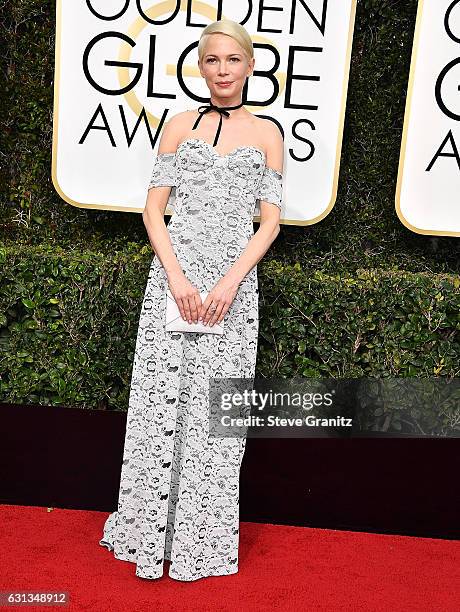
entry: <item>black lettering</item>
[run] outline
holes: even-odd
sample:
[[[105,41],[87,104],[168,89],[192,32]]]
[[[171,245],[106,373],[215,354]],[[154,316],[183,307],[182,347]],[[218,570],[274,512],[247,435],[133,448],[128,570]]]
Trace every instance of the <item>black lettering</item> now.
[[[127,92],[135,86],[141,77],[142,71],[142,64],[136,63],[105,60],[104,64],[108,66],[126,67],[131,68],[136,68],[136,74],[131,83],[120,89],[108,89],[101,86],[92,78],[88,66],[88,61],[89,55],[93,47],[101,40],[112,37],[119,38],[123,40],[133,47],[135,46],[135,42],[130,38],[124,34],[112,31],[99,34],[90,41],[85,49],[82,60],[84,73],[89,83],[99,92],[108,95],[119,95]]]
[[[87,127],[80,140],[79,139],[79,144],[83,144],[90,130],[101,130],[106,131],[113,147],[116,147],[116,144],[110,129],[110,127],[102,107],[102,104],[100,103],[97,108],[92,117]],[[93,125],[94,122],[100,113],[104,126],[97,126]]]
[[[426,171],[430,171],[438,157],[442,157],[455,158],[460,171],[460,156],[451,129],[446,136],[426,169]],[[443,152],[444,147],[448,142],[451,144],[452,150],[451,152]]]

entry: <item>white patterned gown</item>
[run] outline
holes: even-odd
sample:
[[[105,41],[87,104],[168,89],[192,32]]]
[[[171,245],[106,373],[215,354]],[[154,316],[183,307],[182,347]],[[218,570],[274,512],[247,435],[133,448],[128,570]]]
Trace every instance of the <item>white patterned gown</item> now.
[[[239,476],[246,438],[209,437],[209,416],[208,397],[210,377],[254,378],[258,333],[258,286],[256,265],[243,279],[233,302],[223,320],[224,334],[165,331],[167,276],[156,254],[151,264],[140,316],[134,359],[117,511],[111,513],[105,523],[100,544],[114,551],[115,558],[136,563],[136,576],[153,579],[163,576],[163,559],[170,560],[169,576],[177,580],[192,581],[203,577],[233,574],[238,571],[239,518]],[[260,199],[282,208],[282,174],[266,165],[265,153],[256,147],[242,146],[223,156],[204,140],[188,137],[175,152],[156,155],[150,186],[172,186],[168,202],[173,210],[168,229],[176,256],[187,278],[201,291],[209,291],[239,257],[253,234],[253,216],[260,213]]]

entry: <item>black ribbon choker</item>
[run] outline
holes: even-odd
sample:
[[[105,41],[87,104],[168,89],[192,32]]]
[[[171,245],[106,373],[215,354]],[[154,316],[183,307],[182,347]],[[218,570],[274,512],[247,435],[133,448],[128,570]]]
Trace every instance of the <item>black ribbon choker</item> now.
[[[213,146],[217,144],[219,136],[221,131],[223,116],[229,117],[230,115],[229,111],[239,108],[243,105],[242,101],[239,105],[233,106],[223,107],[219,107],[215,105],[210,101],[209,106],[200,106],[198,109],[199,115],[192,129],[195,130],[204,114],[208,113],[214,110],[218,112],[220,115],[218,128],[215,136]]]

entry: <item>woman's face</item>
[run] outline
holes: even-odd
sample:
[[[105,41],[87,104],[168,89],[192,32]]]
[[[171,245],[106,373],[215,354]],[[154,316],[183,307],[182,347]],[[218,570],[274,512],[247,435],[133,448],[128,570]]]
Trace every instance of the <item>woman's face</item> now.
[[[219,33],[215,33],[208,37],[201,63],[199,60],[199,65],[201,76],[205,78],[208,87],[213,98],[225,98],[240,99],[242,90],[247,77],[252,74],[255,59],[249,60],[244,52],[243,48],[231,37],[227,35]],[[227,87],[219,83],[228,83]]]

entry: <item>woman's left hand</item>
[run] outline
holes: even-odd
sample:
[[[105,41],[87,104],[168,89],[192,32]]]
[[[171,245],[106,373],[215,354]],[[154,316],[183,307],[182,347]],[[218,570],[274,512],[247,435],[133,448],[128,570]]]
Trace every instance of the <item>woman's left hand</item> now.
[[[205,300],[202,304],[199,315],[199,319],[203,324],[213,326],[216,322],[220,324],[231,305],[238,291],[239,283],[235,283],[235,281],[231,281],[225,277],[222,277],[208,294]]]

